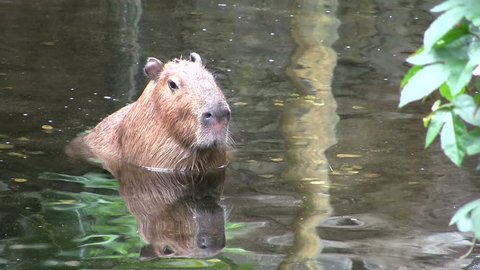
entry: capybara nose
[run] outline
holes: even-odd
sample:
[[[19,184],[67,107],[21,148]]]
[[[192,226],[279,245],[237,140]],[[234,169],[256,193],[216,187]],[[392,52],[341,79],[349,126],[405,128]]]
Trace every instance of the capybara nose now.
[[[209,249],[216,250],[221,249],[225,247],[225,236],[223,235],[219,235],[217,236],[213,235],[209,235],[205,233],[200,233],[197,237],[197,244],[198,248],[203,249]]]
[[[226,124],[230,121],[230,117],[231,113],[229,108],[222,108],[220,109],[210,110],[206,112],[202,113],[201,120],[204,125],[208,125],[216,123],[222,123]]]
[[[197,241],[198,239],[198,247],[201,249],[206,249],[210,247],[210,238],[209,240],[208,236],[201,234],[203,235],[199,235]]]

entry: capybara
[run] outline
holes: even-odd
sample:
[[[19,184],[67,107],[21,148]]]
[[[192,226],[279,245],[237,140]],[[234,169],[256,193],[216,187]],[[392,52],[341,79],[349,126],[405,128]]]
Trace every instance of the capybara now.
[[[175,59],[165,64],[153,57],[148,58],[144,71],[150,81],[137,101],[120,109],[104,119],[89,134],[76,138],[67,148],[67,152],[70,156],[83,158],[116,159],[140,166],[187,171],[200,171],[224,166],[227,162],[228,136],[228,127],[230,119],[230,109],[221,90],[217,85],[212,74],[205,69],[199,54],[191,53],[188,60],[180,59]]]
[[[127,207],[136,220],[139,234],[147,244],[140,252],[141,259],[146,260],[161,257],[210,257],[219,253],[225,246],[225,211],[218,203],[222,194],[225,175],[225,168],[215,169],[204,172],[173,172],[155,171],[134,165],[118,163],[110,163],[109,167],[114,177],[120,181],[120,194],[124,200]]]

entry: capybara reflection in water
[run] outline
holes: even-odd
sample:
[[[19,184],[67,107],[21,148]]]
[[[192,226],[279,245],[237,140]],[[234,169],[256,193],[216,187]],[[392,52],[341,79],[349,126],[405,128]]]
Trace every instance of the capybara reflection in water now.
[[[211,73],[206,70],[199,55],[192,52],[188,60],[177,59],[164,63],[155,58],[148,58],[144,70],[150,81],[137,101],[122,108],[109,116],[102,121],[87,135],[76,138],[67,148],[67,152],[70,156],[83,158],[116,159],[140,166],[187,171],[191,170],[198,171],[221,167],[227,164],[228,134],[228,126],[230,119],[230,109],[221,90],[217,85]]]
[[[127,207],[136,220],[139,233],[147,244],[140,252],[141,259],[146,260],[161,257],[211,257],[219,253],[225,246],[225,211],[218,203],[222,194],[225,175],[225,168],[211,170],[205,173],[161,172],[149,170],[135,165],[109,163],[112,173],[120,182],[120,193]]]

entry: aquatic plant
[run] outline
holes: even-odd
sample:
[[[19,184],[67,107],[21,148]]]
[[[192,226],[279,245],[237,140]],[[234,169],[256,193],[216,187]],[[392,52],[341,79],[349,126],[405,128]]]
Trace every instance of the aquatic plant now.
[[[408,58],[407,62],[413,65],[408,71],[401,82],[400,108],[412,102],[420,100],[435,100],[431,108],[431,113],[423,119],[424,125],[427,129],[425,144],[425,148],[429,147],[440,133],[441,147],[446,156],[457,166],[461,165],[465,155],[471,156],[480,154],[480,63],[480,0],[448,0],[430,9],[436,13],[442,12],[425,31],[423,45],[415,54]],[[480,199],[469,203],[460,208],[451,220],[450,224],[456,224],[459,230],[463,232],[472,232],[476,238],[480,240]],[[480,170],[480,164],[476,169]]]

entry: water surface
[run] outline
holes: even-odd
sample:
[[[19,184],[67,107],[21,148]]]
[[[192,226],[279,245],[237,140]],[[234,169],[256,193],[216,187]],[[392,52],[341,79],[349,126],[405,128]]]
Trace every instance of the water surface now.
[[[473,174],[474,160],[469,160],[464,169],[456,168],[446,160],[437,146],[423,151],[423,128],[420,120],[428,110],[427,106],[415,105],[398,111],[398,83],[406,68],[402,60],[419,46],[423,31],[433,18],[428,12],[434,1],[286,1],[72,1],[48,0],[41,3],[9,0],[0,2],[0,96],[2,103],[0,107],[0,266],[6,269],[127,269],[190,267],[229,269],[457,269],[468,264],[472,259],[457,260],[468,248],[469,240],[447,225],[450,217],[460,205],[476,197],[478,193],[478,175]],[[226,171],[223,194],[219,202],[228,217],[225,226],[226,248],[211,259],[161,259],[140,263],[139,258],[144,243],[137,231],[137,223],[120,195],[118,182],[102,170],[68,159],[63,150],[68,141],[112,112],[137,98],[146,82],[141,70],[147,57],[154,56],[165,61],[193,51],[199,53],[223,89],[232,108],[232,131],[236,144],[235,159]]]

